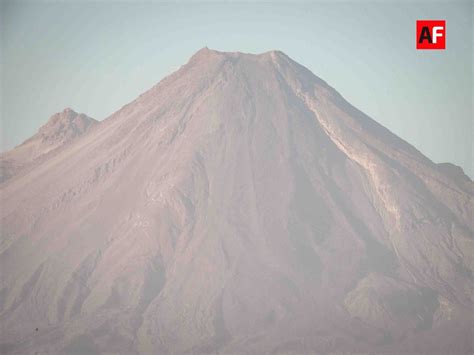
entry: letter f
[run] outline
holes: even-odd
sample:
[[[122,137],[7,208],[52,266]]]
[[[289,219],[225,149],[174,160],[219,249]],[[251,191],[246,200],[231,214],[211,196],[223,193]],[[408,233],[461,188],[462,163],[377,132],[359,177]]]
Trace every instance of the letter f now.
[[[442,37],[444,34],[441,32],[445,29],[444,28],[443,26],[435,26],[432,28],[432,32],[433,42],[435,44],[437,43],[437,39],[438,37]]]

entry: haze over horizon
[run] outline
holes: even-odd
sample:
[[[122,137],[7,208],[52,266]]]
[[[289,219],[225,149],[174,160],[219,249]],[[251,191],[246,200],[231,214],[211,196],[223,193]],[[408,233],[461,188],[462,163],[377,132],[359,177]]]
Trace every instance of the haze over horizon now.
[[[411,4],[367,3],[232,4],[146,3],[139,4],[78,2],[47,3],[9,2],[1,3],[2,101],[1,115],[2,131],[0,147],[2,151],[12,148],[34,134],[52,114],[70,107],[100,121],[113,113],[183,65],[193,53],[204,46],[221,51],[260,53],[274,49],[281,50],[327,82],[359,109],[417,148],[436,163],[450,162],[460,166],[472,177],[472,5],[468,2],[428,3]],[[447,22],[447,51],[415,51],[415,20],[443,17]]]

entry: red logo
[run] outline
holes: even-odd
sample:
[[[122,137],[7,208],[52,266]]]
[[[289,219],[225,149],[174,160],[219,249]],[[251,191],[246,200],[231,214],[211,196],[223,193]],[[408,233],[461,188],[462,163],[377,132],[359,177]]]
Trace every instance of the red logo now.
[[[446,20],[417,20],[416,29],[416,48],[423,50],[437,50],[446,48]]]

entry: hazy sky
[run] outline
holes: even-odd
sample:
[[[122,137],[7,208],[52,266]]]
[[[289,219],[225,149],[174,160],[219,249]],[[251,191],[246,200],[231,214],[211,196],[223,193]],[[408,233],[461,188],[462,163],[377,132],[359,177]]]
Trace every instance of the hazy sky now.
[[[472,177],[473,126],[473,6],[471,2],[417,3],[355,2],[243,3],[133,3],[68,1],[64,2],[9,2],[1,1],[1,96],[2,150],[13,147],[32,135],[54,113],[68,107],[101,120],[132,100],[187,61],[194,52],[205,46],[219,50],[258,53],[273,49],[281,50],[336,88],[348,101],[415,146],[435,162],[449,161],[462,166]],[[415,24],[417,19],[445,19],[447,23],[447,49],[443,51],[415,51]]]

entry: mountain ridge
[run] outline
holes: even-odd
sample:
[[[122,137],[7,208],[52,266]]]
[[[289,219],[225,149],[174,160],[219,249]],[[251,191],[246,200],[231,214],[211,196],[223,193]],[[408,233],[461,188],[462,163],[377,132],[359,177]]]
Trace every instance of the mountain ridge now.
[[[51,116],[47,122],[38,129],[38,132],[14,148],[0,154],[0,182],[4,182],[24,170],[45,159],[54,155],[54,151],[70,143],[75,139],[87,132],[91,127],[99,123],[95,119],[91,118],[84,114],[80,114],[69,108],[65,108],[64,110]]]

